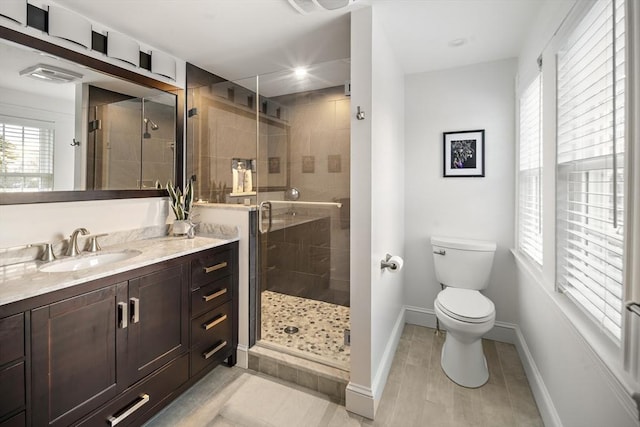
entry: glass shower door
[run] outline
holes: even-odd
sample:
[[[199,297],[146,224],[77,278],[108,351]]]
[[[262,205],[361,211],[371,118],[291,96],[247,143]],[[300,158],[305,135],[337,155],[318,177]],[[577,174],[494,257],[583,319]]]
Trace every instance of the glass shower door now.
[[[349,61],[337,61],[309,68],[306,80],[302,81],[292,71],[259,76],[257,185],[259,207],[258,218],[258,270],[260,297],[260,344],[345,369],[349,368],[349,348],[345,341],[345,330],[349,330],[349,227],[350,105],[344,83],[349,77]]]

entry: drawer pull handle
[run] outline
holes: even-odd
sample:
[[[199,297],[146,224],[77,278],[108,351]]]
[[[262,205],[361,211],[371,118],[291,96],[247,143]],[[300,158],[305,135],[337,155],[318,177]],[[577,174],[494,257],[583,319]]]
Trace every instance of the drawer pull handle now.
[[[227,293],[227,288],[224,288],[213,293],[202,297],[205,302],[208,302],[226,293]]]
[[[205,330],[208,330],[219,324],[227,319],[227,315],[225,314],[215,319],[202,325]]]
[[[140,395],[137,399],[137,401],[125,410],[115,417],[113,416],[107,417],[111,427],[115,426],[124,420],[129,416],[135,412],[147,403],[149,402],[150,398],[149,394],[144,393]]]
[[[211,357],[226,346],[228,341],[224,341],[209,351],[203,353],[202,355],[205,360],[209,359]]]
[[[228,265],[226,261],[220,263],[209,267],[205,267],[204,270],[205,273],[208,273],[216,271],[226,267]]]

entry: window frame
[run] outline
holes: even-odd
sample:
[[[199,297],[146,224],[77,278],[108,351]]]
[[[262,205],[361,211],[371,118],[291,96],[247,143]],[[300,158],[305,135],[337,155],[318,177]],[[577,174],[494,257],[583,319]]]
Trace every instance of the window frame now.
[[[54,191],[54,174],[53,170],[55,162],[55,123],[50,121],[0,115],[0,127],[3,131],[0,133],[6,136],[6,127],[20,128],[20,132],[13,132],[20,135],[20,141],[10,141],[5,138],[5,141],[11,144],[19,144],[18,151],[22,164],[18,171],[6,172],[0,171],[0,175],[22,179],[22,185],[19,192],[40,191]],[[25,171],[25,151],[29,143],[25,135],[38,132],[37,152],[38,162],[38,171]],[[24,183],[30,178],[40,179],[40,183],[37,188],[25,187]],[[11,190],[5,191],[0,187],[0,193],[6,195],[15,192]],[[42,187],[42,182],[50,182],[46,187]],[[6,149],[2,149],[1,153],[6,154]],[[43,165],[47,170],[43,170]]]

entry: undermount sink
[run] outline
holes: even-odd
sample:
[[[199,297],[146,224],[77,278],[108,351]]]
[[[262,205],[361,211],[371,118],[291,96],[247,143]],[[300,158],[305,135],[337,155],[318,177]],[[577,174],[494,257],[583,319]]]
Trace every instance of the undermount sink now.
[[[59,260],[46,264],[40,267],[39,270],[43,272],[68,272],[86,269],[106,265],[131,258],[141,254],[141,252],[137,250],[123,250],[125,251],[113,252],[105,252],[95,253]]]

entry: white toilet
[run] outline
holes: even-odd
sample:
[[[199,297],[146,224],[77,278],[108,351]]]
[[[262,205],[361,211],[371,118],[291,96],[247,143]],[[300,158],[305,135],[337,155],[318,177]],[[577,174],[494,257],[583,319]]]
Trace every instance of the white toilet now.
[[[434,303],[435,312],[441,326],[447,333],[441,356],[441,366],[448,377],[459,385],[472,388],[480,387],[487,382],[489,375],[486,360],[483,352],[481,339],[483,335],[492,329],[495,321],[495,307],[492,301],[478,291],[487,288],[496,246],[493,242],[441,237],[431,237],[436,277],[441,284],[447,286],[437,296]]]

